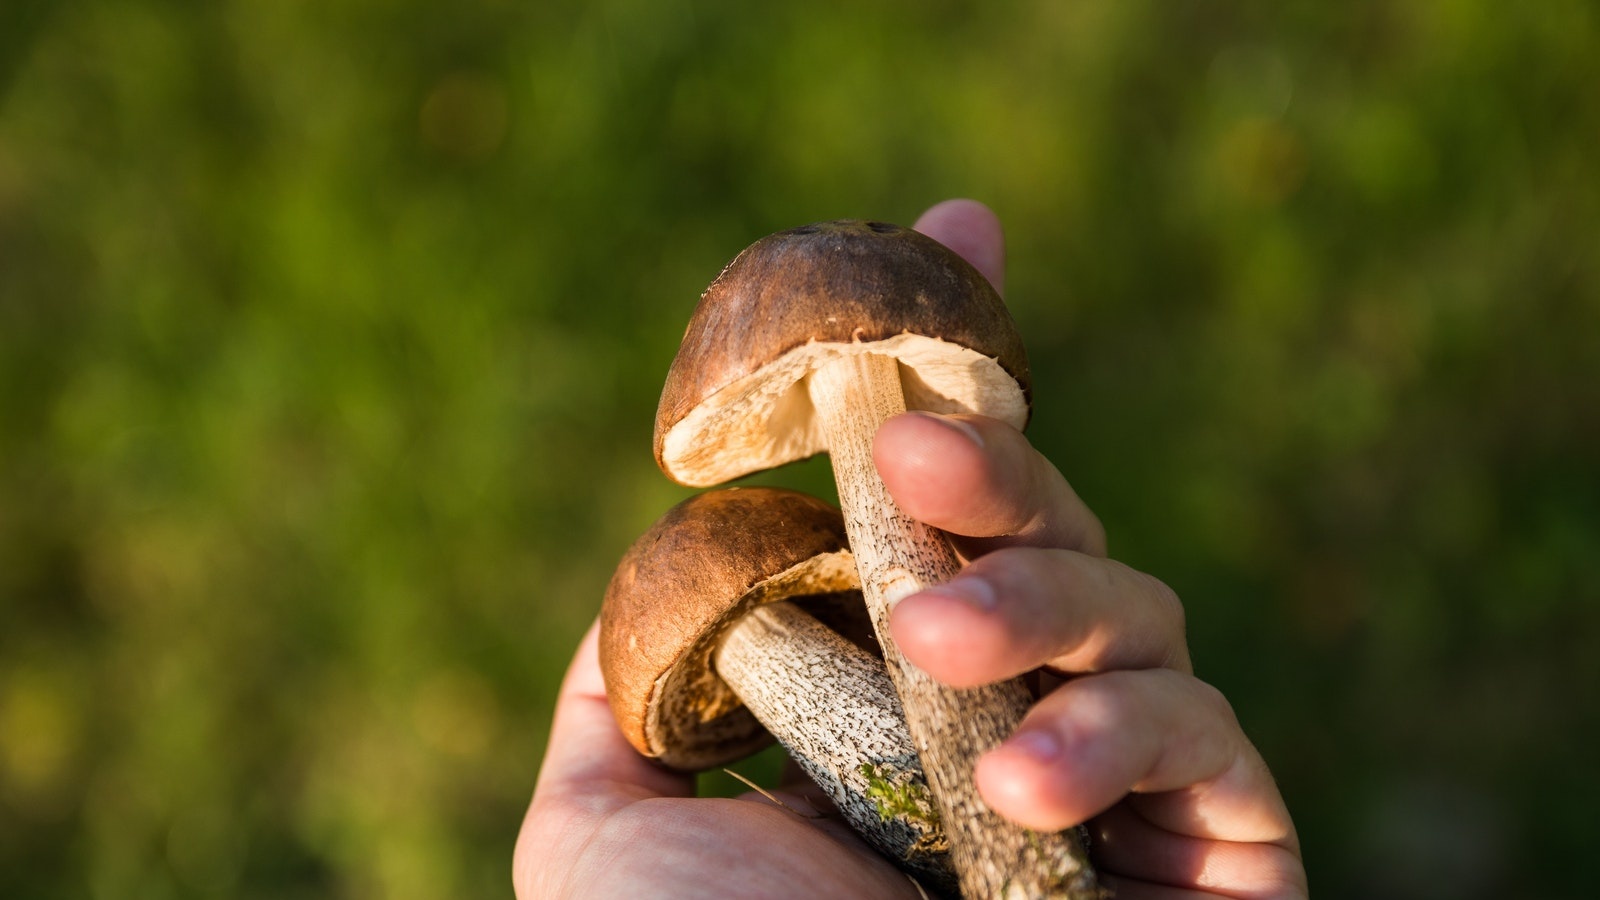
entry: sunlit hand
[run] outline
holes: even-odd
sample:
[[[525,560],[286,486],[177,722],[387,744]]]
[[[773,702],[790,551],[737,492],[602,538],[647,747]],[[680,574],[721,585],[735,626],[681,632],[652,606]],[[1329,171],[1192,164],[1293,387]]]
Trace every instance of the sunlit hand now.
[[[984,799],[997,811],[1029,827],[1050,831],[1089,821],[1096,864],[1119,898],[1305,897],[1305,878],[1293,825],[1270,774],[1220,693],[1192,676],[1180,604],[1161,582],[1106,559],[1103,528],[1055,469],[1012,428],[989,419],[911,414],[886,422],[875,440],[877,465],[893,497],[909,514],[948,532],[970,564],[954,581],[903,600],[891,619],[895,637],[908,660],[953,686],[975,685],[1042,668],[1068,678],[1039,702],[1013,737],[980,760],[975,776]],[[518,897],[917,897],[916,887],[833,818],[806,816],[827,807],[814,790],[797,783],[774,792],[784,806],[754,793],[735,799],[695,799],[692,778],[667,772],[637,755],[618,732],[605,699],[591,630],[562,686],[544,765],[518,843],[514,875]],[[953,200],[929,210],[916,226],[964,255],[1000,289],[1004,250],[998,224],[986,207]]]

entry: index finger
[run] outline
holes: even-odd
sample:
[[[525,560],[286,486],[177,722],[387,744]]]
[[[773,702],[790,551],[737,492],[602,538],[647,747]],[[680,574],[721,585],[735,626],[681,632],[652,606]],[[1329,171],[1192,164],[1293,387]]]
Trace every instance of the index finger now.
[[[615,794],[631,801],[650,796],[692,797],[693,779],[673,773],[650,762],[630,745],[619,730],[608,702],[598,659],[598,620],[584,636],[559,691],[548,747],[534,793],[534,803],[544,799],[581,794]]]

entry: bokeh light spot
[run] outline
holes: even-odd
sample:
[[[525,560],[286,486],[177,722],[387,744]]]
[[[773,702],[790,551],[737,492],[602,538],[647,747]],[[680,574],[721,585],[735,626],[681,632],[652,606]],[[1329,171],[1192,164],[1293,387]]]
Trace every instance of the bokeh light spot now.
[[[1305,177],[1308,162],[1305,144],[1294,131],[1279,122],[1250,116],[1238,121],[1226,131],[1219,145],[1217,160],[1222,182],[1237,199],[1251,206],[1272,207],[1284,202],[1298,190]]]
[[[490,688],[480,676],[461,669],[444,669],[431,676],[418,690],[412,706],[412,722],[417,732],[429,746],[448,755],[463,758],[476,757],[484,751],[497,729],[500,714]]]
[[[483,72],[463,72],[450,73],[436,83],[422,103],[419,115],[419,133],[424,144],[447,157],[463,162],[482,162],[493,156],[504,143],[509,124],[509,107],[504,85],[497,79]]]
[[[45,801],[62,784],[74,755],[81,728],[79,717],[64,689],[38,673],[25,670],[8,676],[0,687],[0,783],[14,799]]]

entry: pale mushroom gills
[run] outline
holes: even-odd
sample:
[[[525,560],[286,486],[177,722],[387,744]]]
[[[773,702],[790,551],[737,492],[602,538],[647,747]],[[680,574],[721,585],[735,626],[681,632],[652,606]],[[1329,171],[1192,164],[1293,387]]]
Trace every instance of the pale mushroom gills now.
[[[663,472],[681,483],[697,486],[716,484],[827,450],[805,383],[809,375],[839,358],[871,353],[896,359],[908,407],[942,413],[981,413],[1023,428],[1029,416],[1029,369],[1021,341],[1000,298],[979,272],[929,237],[896,226],[847,220],[807,226],[769,236],[741,253],[706,290],[693,314],[663,391],[656,422],[656,455]]]

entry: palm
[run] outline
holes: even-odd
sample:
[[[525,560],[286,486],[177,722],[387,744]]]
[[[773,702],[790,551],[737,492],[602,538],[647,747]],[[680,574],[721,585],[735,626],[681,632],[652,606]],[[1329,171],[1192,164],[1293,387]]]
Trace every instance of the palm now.
[[[634,800],[614,796],[612,808],[582,812],[589,837],[578,852],[548,867],[563,883],[562,896],[648,896],[664,898],[718,896],[763,897],[829,896],[918,897],[917,890],[908,878],[858,840],[843,823],[833,818],[809,819],[755,795],[734,799],[656,797]],[[805,809],[803,800],[785,795],[783,801],[796,809]]]
[[[695,798],[693,777],[668,771],[641,757],[625,740],[612,717],[598,666],[594,628],[581,646],[560,692],[551,745],[517,848],[517,883],[520,897],[665,897],[919,896],[913,882],[869,848],[841,820],[813,812],[828,806],[810,782],[792,784],[774,795],[778,803],[756,793],[733,799]]]

